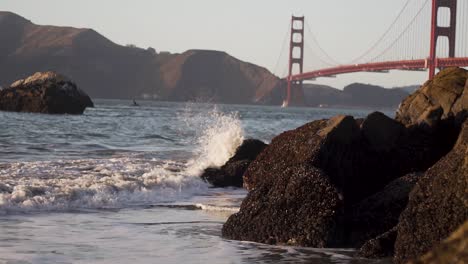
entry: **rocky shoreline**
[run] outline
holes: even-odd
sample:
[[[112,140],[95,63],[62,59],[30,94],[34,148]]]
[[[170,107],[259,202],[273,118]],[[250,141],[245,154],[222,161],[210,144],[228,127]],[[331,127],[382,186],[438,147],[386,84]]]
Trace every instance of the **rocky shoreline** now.
[[[361,248],[358,255],[369,258],[392,258],[397,263],[405,263],[412,260],[418,263],[442,263],[438,257],[443,255],[444,250],[451,249],[450,259],[461,261],[466,257],[467,248],[466,223],[468,216],[468,71],[458,68],[449,68],[442,71],[402,102],[394,120],[377,111],[362,119],[355,119],[350,116],[337,116],[330,119],[313,121],[294,130],[284,132],[273,139],[248,166],[243,163],[244,173],[237,172],[224,179],[235,177],[249,192],[238,213],[232,215],[223,226],[222,236],[229,239],[253,241],[262,243],[314,247],[342,247]]]

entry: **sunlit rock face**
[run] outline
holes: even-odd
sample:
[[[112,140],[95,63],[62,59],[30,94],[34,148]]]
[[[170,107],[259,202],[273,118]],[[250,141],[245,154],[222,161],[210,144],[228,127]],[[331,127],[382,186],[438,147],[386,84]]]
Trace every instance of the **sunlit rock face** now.
[[[27,112],[55,114],[82,114],[86,107],[93,107],[93,103],[88,95],[78,88],[77,85],[68,78],[54,72],[38,72],[33,75],[15,82],[8,88],[0,90],[0,110],[6,111]]]

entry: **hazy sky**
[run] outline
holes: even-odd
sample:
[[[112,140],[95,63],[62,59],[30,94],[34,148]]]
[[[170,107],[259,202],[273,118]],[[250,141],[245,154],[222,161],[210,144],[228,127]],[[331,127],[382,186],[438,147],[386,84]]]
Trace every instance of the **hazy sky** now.
[[[305,15],[309,25],[320,43],[329,54],[341,61],[346,61],[361,54],[385,31],[407,0],[233,0],[229,1],[217,0],[97,0],[0,0],[0,10],[12,11],[38,24],[92,28],[117,43],[125,45],[131,43],[144,48],[151,46],[158,51],[182,52],[188,49],[206,49],[223,50],[240,59],[263,66],[273,71],[286,33],[288,29],[291,14]],[[349,83],[355,81],[378,84],[386,86],[416,84],[423,82],[427,78],[427,73],[396,72],[391,74],[373,74],[365,73],[344,75],[334,79],[318,79],[316,83],[325,83],[340,88]],[[287,66],[283,64],[278,67],[282,69]],[[277,70],[279,74],[283,71]]]

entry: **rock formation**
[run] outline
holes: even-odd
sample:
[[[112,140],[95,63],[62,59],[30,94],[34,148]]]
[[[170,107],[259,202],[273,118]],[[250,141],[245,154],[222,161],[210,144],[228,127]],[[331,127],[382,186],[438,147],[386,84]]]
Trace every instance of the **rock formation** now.
[[[420,256],[447,237],[459,226],[468,219],[468,198],[467,194],[468,186],[468,121],[465,121],[457,142],[453,149],[444,157],[428,170],[418,182],[410,194],[408,205],[401,215],[398,225],[398,234],[395,246],[396,251],[395,259],[398,264]]]
[[[396,251],[396,260],[400,262],[420,256],[445,238],[467,219],[467,203],[466,197],[468,168],[466,109],[463,97],[466,91],[466,71],[459,69],[446,69],[404,101],[397,116],[401,123],[375,111],[363,120],[356,120],[349,116],[339,116],[326,120],[314,121],[294,130],[285,132],[274,138],[271,143],[250,165],[244,175],[244,185],[250,192],[243,202],[239,212],[231,216],[222,228],[223,236],[227,238],[279,244],[286,244],[319,247],[361,247],[360,255],[371,257],[390,257]],[[410,102],[423,93],[433,97],[420,107],[412,106],[420,104],[418,100]],[[434,88],[436,84],[440,84],[448,81],[444,89]],[[457,90],[457,96],[453,96],[452,90]],[[430,91],[440,89],[438,93]]]
[[[359,247],[367,240],[385,232],[397,224],[399,213],[406,207],[407,196],[415,181],[416,175],[394,180],[412,171],[424,171],[428,163],[426,159],[433,157],[423,154],[431,150],[405,127],[380,113],[371,113],[365,120],[359,122],[348,116],[338,116],[328,120],[318,120],[291,131],[285,132],[273,139],[271,143],[251,164],[244,175],[244,186],[251,191],[242,204],[240,212],[231,216],[223,228],[223,236],[230,238],[263,242],[320,247],[350,246]],[[297,192],[287,186],[297,186]],[[289,228],[283,229],[287,222]],[[247,232],[255,228],[256,232]]]
[[[421,123],[425,123],[429,125],[435,125],[436,121],[454,118],[460,123],[468,116],[468,71],[461,68],[448,68],[438,73],[435,78],[426,82],[422,87],[403,101],[397,112],[396,119],[406,125],[412,125]]]
[[[55,114],[82,114],[86,107],[93,107],[93,103],[89,97],[81,90],[71,80],[66,77],[53,72],[38,72],[27,78],[16,81],[8,88],[0,90],[0,110],[6,111],[29,112]]]

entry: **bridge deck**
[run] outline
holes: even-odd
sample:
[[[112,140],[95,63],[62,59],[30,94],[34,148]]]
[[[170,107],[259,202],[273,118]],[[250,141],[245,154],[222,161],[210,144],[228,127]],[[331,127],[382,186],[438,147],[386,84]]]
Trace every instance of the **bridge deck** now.
[[[313,79],[320,77],[334,76],[334,75],[358,72],[369,72],[376,71],[374,72],[393,70],[423,70],[428,68],[427,60],[422,59],[418,60],[410,60],[396,61],[373,63],[346,65],[322,69],[314,71],[302,73],[303,74],[292,75],[291,78],[294,81]],[[454,66],[463,67],[468,67],[468,58],[439,58],[437,61],[437,67],[450,67]]]

